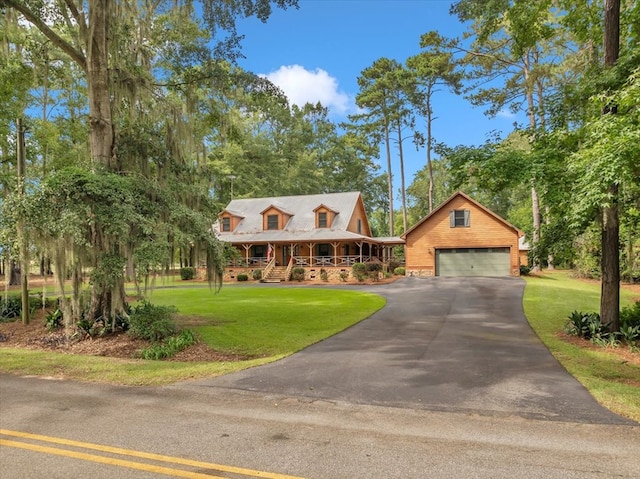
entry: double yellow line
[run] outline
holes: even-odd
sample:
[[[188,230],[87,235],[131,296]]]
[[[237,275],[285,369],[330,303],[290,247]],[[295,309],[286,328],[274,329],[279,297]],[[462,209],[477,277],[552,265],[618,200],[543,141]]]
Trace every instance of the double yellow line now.
[[[199,461],[107,446],[76,441],[11,430],[0,429],[0,436],[5,436],[21,439],[17,440],[7,439],[0,437],[0,446],[7,447],[13,447],[43,453],[61,456],[114,466],[122,467],[176,477],[195,479],[228,479],[229,476],[222,477],[214,474],[219,473],[229,473],[238,475],[240,477],[275,479],[303,479],[298,477]],[[138,462],[104,455],[92,454],[71,449],[60,448],[39,444],[37,442],[100,452],[118,456],[131,457],[159,463],[166,463],[177,466],[185,466],[185,470],[150,463]],[[195,472],[186,468],[211,471],[211,473]]]

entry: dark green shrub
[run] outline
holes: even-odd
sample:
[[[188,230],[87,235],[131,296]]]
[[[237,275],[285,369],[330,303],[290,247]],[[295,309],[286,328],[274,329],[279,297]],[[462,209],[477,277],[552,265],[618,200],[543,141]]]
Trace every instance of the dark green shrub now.
[[[371,278],[372,280],[376,281],[378,280],[380,271],[382,271],[382,264],[378,262],[368,262],[370,263],[366,263],[366,268],[367,276]]]
[[[394,270],[402,265],[401,264],[399,261],[395,260],[391,260],[388,262],[387,269],[388,271],[392,272],[396,271]]]
[[[328,273],[325,269],[321,269],[320,273],[320,277],[322,281],[327,282],[328,280]]]
[[[297,281],[303,281],[305,278],[305,269],[302,267],[296,267],[292,269],[292,279],[296,280]]]
[[[157,342],[151,346],[140,351],[138,355],[143,359],[152,360],[158,360],[170,357],[196,343],[197,343],[197,339],[194,333],[190,330],[182,330],[179,334],[165,338],[163,341]]]
[[[249,278],[247,274],[243,273],[241,273],[237,275],[237,281],[241,282],[248,281]]]
[[[252,275],[254,280],[258,281],[262,279],[262,270],[260,269],[256,269],[254,270]]]
[[[190,280],[194,279],[196,275],[196,271],[195,268],[191,267],[182,267],[180,271],[180,275],[182,280]]]
[[[9,296],[5,302],[4,297],[0,302],[0,319],[3,321],[10,321],[21,316],[22,306],[21,296]]]
[[[636,301],[635,303],[630,306],[624,307],[620,312],[620,324],[630,326],[636,326],[640,327],[640,301]]]
[[[396,267],[393,271],[393,274],[397,276],[404,276],[406,273],[405,267],[399,266],[400,267]]]
[[[142,301],[141,303],[133,307],[131,311],[130,317],[128,334],[135,338],[138,338],[150,341],[159,341],[176,333],[177,327],[175,320],[176,308],[167,306],[154,305],[147,301]]]
[[[367,268],[366,264],[362,263],[354,263],[352,266],[352,274],[358,281],[362,281],[366,278]]]
[[[45,326],[48,331],[52,331],[62,326],[63,315],[61,309],[57,309],[52,312],[48,312],[45,316]]]
[[[524,275],[526,276],[530,274],[531,268],[528,266],[524,265],[520,265],[519,270],[520,268],[520,275]]]

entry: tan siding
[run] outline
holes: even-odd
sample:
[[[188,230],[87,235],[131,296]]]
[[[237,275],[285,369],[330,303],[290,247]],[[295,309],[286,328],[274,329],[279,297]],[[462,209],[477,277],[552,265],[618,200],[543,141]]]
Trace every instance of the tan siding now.
[[[475,248],[510,247],[511,271],[514,276],[519,275],[519,266],[520,262],[518,246],[518,234],[514,229],[461,196],[456,196],[448,204],[409,233],[406,238],[406,258],[407,272],[413,272],[420,275],[435,275],[435,248]],[[450,227],[449,215],[451,210],[465,210],[470,210],[470,227]]]
[[[371,233],[363,203],[360,197],[354,210],[351,218],[347,227],[347,231],[361,234],[367,236],[371,236]],[[358,232],[357,225],[360,219],[362,227],[360,232]]]

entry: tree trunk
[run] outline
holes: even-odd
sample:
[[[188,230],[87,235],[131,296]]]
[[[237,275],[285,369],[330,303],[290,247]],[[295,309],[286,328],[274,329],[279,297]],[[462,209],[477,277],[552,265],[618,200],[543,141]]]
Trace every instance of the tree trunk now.
[[[108,55],[109,9],[111,0],[96,0],[89,3],[89,10],[91,30],[87,40],[87,58],[86,67],[89,103],[90,129],[90,143],[92,159],[95,164],[105,167],[113,171],[118,170],[113,148],[114,139],[109,88]]]
[[[602,227],[602,248],[601,267],[602,273],[600,314],[602,323],[608,325],[609,331],[619,331],[620,280],[619,241],[618,186],[612,183],[608,189],[610,199],[610,205],[603,208]],[[605,0],[604,13],[604,55],[605,67],[612,67],[617,61],[619,54],[619,38],[620,0]],[[616,106],[608,106],[602,114],[616,114]]]
[[[17,285],[21,284],[21,272],[19,264],[15,261],[11,259],[9,269],[9,285]]]
[[[407,231],[407,219],[406,196],[405,178],[404,167],[403,149],[402,142],[402,135],[400,122],[398,121],[397,125],[398,135],[400,169],[401,181],[401,194],[402,206],[403,228],[403,233]]]
[[[532,180],[531,192],[532,202],[533,237],[533,248],[534,253],[532,259],[532,266],[531,271],[538,272],[541,270],[541,266],[539,249],[540,237],[540,221],[541,223],[540,215],[539,198],[538,193]]]
[[[432,142],[433,142],[432,133],[432,114],[430,102],[431,90],[427,97],[427,103],[426,107],[427,111],[427,149],[426,147],[427,164],[429,179],[428,197],[429,207],[429,213],[433,212],[434,200],[434,187],[433,168],[431,160]]]
[[[391,158],[390,137],[388,124],[385,124],[385,142],[386,150],[387,164],[388,182],[387,180],[388,188],[389,210],[389,235],[394,237],[394,218],[393,195],[393,178],[392,171]]]

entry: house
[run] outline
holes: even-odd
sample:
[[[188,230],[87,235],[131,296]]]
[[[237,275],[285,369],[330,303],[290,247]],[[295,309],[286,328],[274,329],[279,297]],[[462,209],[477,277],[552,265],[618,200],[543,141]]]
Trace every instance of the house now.
[[[523,232],[462,192],[457,192],[437,208],[401,236],[405,241],[405,260],[406,274],[416,276],[519,276],[520,270],[519,238],[523,236]]]
[[[352,264],[358,262],[379,261],[387,264],[392,258],[392,248],[405,242],[399,238],[373,238],[360,192],[348,192],[313,195],[276,197],[232,200],[220,214],[214,229],[219,239],[235,247],[237,254],[229,263],[225,273],[225,280],[231,280],[241,273],[252,275],[254,270],[260,269],[264,280],[288,280],[294,267],[304,267],[307,279],[319,277],[322,271],[328,276],[338,276],[343,272],[350,272]]]

